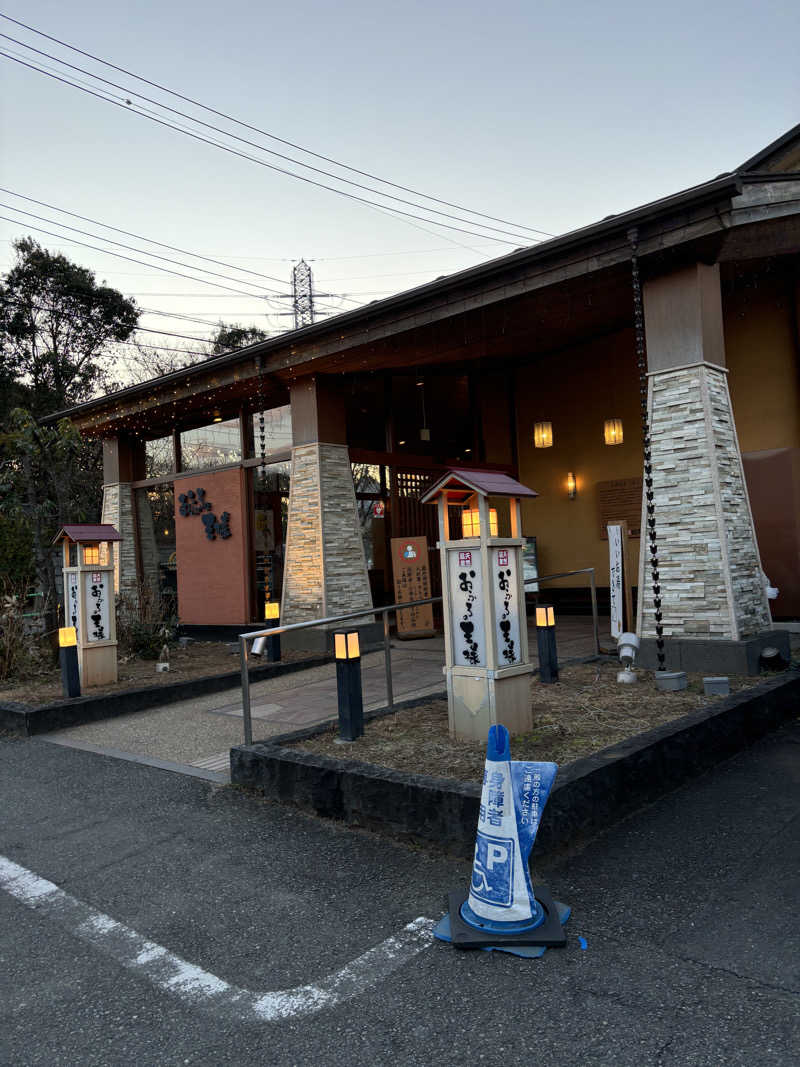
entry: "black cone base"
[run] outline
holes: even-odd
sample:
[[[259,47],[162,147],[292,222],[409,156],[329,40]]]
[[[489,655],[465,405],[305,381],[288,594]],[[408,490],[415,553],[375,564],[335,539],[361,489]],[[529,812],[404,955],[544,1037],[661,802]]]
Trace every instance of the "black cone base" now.
[[[484,931],[476,928],[465,922],[460,913],[461,906],[468,899],[468,894],[458,891],[448,894],[448,902],[452,943],[456,947],[465,949],[472,948],[495,947],[501,945],[559,947],[566,946],[566,934],[559,918],[555,904],[548,889],[543,886],[534,886],[534,892],[536,899],[545,911],[545,921],[533,930],[504,935],[488,930]]]

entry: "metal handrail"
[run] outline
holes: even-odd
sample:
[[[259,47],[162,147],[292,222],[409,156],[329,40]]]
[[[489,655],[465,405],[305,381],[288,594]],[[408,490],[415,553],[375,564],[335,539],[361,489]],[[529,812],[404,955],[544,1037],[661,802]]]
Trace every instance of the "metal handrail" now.
[[[384,660],[387,694],[387,706],[390,710],[394,705],[393,697],[389,613],[414,607],[442,602],[443,596],[429,598],[362,610],[345,614],[320,618],[305,622],[276,626],[239,635],[243,709],[244,743],[248,745],[252,744],[252,724],[248,654],[248,642],[261,637],[277,636],[284,633],[298,631],[324,625],[336,624],[370,616],[381,615],[383,619],[384,641]],[[599,654],[599,629],[594,568],[590,567],[526,580],[524,585],[585,573],[590,573],[595,645],[595,653]]]
[[[595,655],[600,655],[599,624],[595,572],[595,567],[589,567],[528,579],[522,584],[527,585],[550,580],[554,580],[579,574],[588,573],[590,577],[590,582],[594,637]]]
[[[337,624],[355,619],[378,615],[383,615],[384,643],[384,659],[387,690],[387,706],[391,709],[394,705],[393,696],[389,623],[389,612],[441,602],[443,598],[440,596],[381,607],[373,607],[361,611],[316,619],[306,622],[278,626],[239,635],[243,707],[244,741],[246,745],[252,744],[252,720],[251,713],[247,642],[260,637],[276,636],[283,633],[297,631],[322,625]]]

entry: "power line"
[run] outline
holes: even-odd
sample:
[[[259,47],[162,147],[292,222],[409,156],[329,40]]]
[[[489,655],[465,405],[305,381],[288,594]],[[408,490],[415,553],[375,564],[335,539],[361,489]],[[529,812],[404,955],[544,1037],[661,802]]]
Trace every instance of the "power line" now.
[[[31,224],[24,220],[15,219],[0,215],[0,219],[39,232],[85,247],[131,262],[150,267],[155,270],[231,292],[244,297],[255,299],[260,299],[257,294],[248,293],[207,279],[195,277],[137,259],[72,238],[66,238],[62,235]],[[58,225],[64,225],[59,223],[51,223]],[[202,294],[189,294],[193,295],[204,295]]]
[[[257,283],[253,283],[201,267],[192,265],[133,246],[70,225],[59,221],[50,219],[12,205],[0,202],[0,207],[5,208],[50,224],[54,224],[60,227],[95,239],[99,239],[130,251],[138,252],[172,264],[202,271],[212,276],[235,282],[239,284],[248,284],[256,288]],[[265,291],[264,287],[258,287]],[[97,225],[104,225],[102,222]]]
[[[477,217],[484,218],[546,237],[551,237],[555,235],[539,229],[501,219],[422,192],[382,178],[369,172],[358,169],[335,159],[310,150],[255,126],[251,125],[223,112],[205,105],[200,102],[160,84],[114,64],[80,48],[4,14],[0,13],[1,17],[39,36],[112,69],[116,70],[125,75],[193,105],[207,112],[218,116],[261,135],[300,151],[305,154],[332,164],[340,168],[360,175],[388,186],[458,210]],[[261,149],[305,167],[322,173],[329,174],[328,172],[282,155],[265,148]],[[87,71],[81,71],[96,79],[100,77]],[[343,182],[348,180],[335,175],[329,175]],[[433,213],[435,209],[426,208],[422,205],[415,205]],[[377,190],[369,189],[379,195],[390,196]],[[15,41],[25,47],[37,51],[23,42]],[[49,56],[58,62],[66,63],[57,57]],[[166,107],[157,102],[149,100],[159,106]],[[17,40],[6,35],[2,35],[11,40]],[[483,228],[495,229],[492,226]],[[48,55],[48,53],[40,52],[40,54]],[[360,184],[360,188],[368,188]],[[82,70],[75,66],[73,69]],[[409,203],[403,199],[401,202]],[[150,99],[142,96],[143,99]],[[349,184],[359,184],[350,182]]]
[[[54,80],[78,89],[83,92],[180,133],[271,170],[297,179],[305,183],[334,193],[392,215],[408,219],[413,219],[442,228],[487,240],[489,235],[424,217],[387,205],[378,204],[366,198],[345,191],[269,163],[232,147],[182,128],[175,124],[149,114],[136,105],[124,104],[108,95],[85,88],[76,82],[52,73],[35,64],[18,58],[1,49],[0,54],[23,66],[40,73]],[[516,245],[515,241],[498,238],[492,238],[497,244]],[[529,238],[518,237],[518,241],[525,241]],[[433,211],[423,207],[422,210]],[[232,137],[236,135],[225,134]]]
[[[120,84],[110,80],[6,34],[0,33],[0,37],[5,38],[38,55],[43,56],[71,70],[84,74],[95,81],[108,85],[134,96],[168,112],[263,152],[316,173],[324,175],[342,183],[430,213],[472,225],[478,225],[483,229],[512,236],[522,240],[530,240],[530,238],[493,226],[460,217],[389,193],[385,193],[368,186],[303,162],[297,159],[275,151],[220,127],[197,118]],[[47,68],[38,60],[42,68],[42,72],[52,74],[52,68]],[[85,84],[75,79],[75,86],[85,89]],[[8,52],[9,58],[18,59],[16,54]],[[147,109],[141,108],[142,113],[146,112],[153,114]],[[302,177],[293,173],[293,177]]]
[[[73,212],[19,193],[4,187],[0,187],[0,191],[68,216],[103,227],[139,240],[186,255],[205,260],[230,269],[250,274],[263,279],[285,284],[282,279],[257,272],[204,255],[196,253],[122,229],[118,227]]]

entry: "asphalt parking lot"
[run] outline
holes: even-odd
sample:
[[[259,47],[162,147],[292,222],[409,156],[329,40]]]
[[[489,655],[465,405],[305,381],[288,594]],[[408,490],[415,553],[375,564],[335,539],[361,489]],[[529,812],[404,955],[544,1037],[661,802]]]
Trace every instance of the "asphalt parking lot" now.
[[[796,723],[635,815],[575,852],[534,871],[573,910],[568,947],[531,962],[498,953],[461,952],[431,940],[425,922],[408,932],[409,923],[439,918],[447,890],[467,885],[468,864],[307,818],[229,787],[38,740],[0,742],[0,909],[0,1055],[7,1064],[310,1064],[531,1063],[534,1059],[553,1064],[797,1064],[800,1054],[797,870],[800,857],[800,726]]]

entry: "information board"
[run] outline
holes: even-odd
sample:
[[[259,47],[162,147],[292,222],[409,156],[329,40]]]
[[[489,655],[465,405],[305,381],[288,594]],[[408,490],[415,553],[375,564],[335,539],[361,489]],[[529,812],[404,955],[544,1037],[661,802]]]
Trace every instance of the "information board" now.
[[[607,527],[609,522],[624,521],[626,529],[627,536],[636,538],[640,537],[643,478],[632,478],[597,482],[597,493],[601,538],[607,539]]]
[[[392,567],[394,580],[395,602],[399,604],[428,598],[432,595],[431,590],[427,537],[391,538]],[[433,605],[423,605],[397,611],[397,636],[403,638],[434,636]]]

